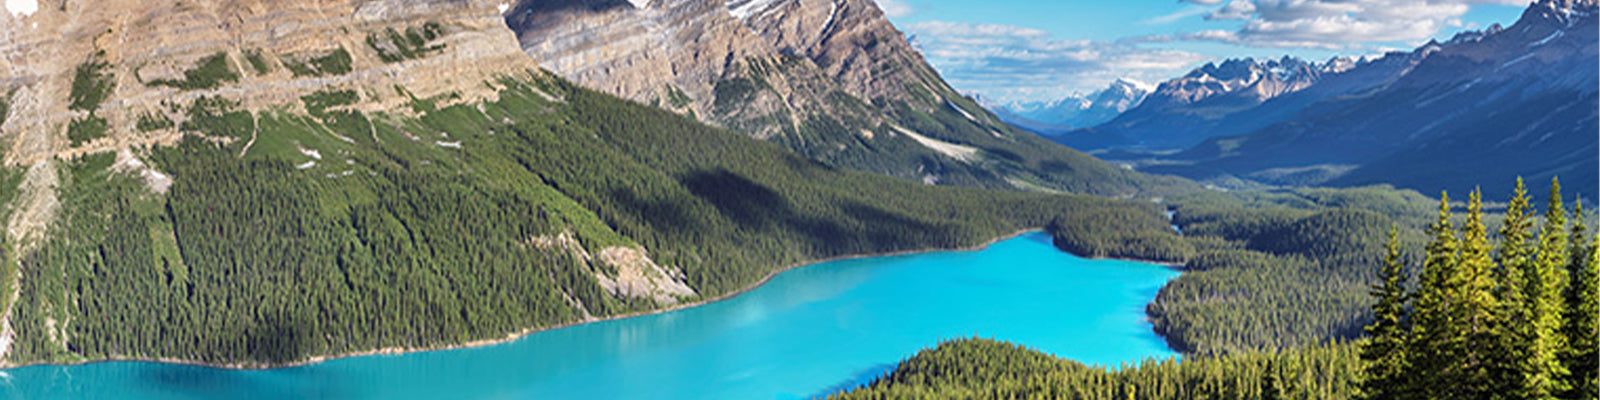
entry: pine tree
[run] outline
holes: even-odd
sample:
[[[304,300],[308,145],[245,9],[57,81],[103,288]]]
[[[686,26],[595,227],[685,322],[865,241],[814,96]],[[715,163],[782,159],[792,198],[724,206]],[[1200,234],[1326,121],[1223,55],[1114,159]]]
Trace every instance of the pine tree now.
[[[1441,196],[1438,220],[1427,230],[1432,239],[1426,249],[1426,257],[1415,296],[1411,322],[1411,333],[1407,339],[1406,353],[1410,356],[1407,371],[1406,393],[1426,399],[1458,398],[1458,385],[1462,380],[1457,357],[1462,344],[1461,338],[1451,335],[1450,329],[1454,322],[1456,303],[1453,285],[1460,254],[1457,234],[1451,220],[1448,192]]]
[[[1263,368],[1263,373],[1264,377],[1261,388],[1261,398],[1264,400],[1280,400],[1285,398],[1283,385],[1279,382],[1278,371],[1274,368],[1272,360],[1268,360]]]
[[[1567,265],[1570,259],[1568,252],[1567,223],[1558,180],[1553,180],[1543,227],[1540,234],[1537,257],[1524,285],[1525,309],[1526,320],[1518,324],[1525,327],[1526,336],[1522,338],[1528,350],[1514,364],[1521,375],[1521,385],[1513,392],[1518,398],[1533,399],[1550,399],[1566,390],[1565,379],[1568,370],[1560,361],[1560,352],[1565,347],[1561,328]]]
[[[1496,383],[1491,380],[1494,358],[1492,354],[1496,344],[1494,331],[1498,326],[1495,314],[1499,305],[1494,296],[1493,271],[1496,265],[1492,257],[1493,248],[1489,241],[1483,218],[1481,191],[1475,190],[1469,198],[1468,217],[1463,229],[1460,260],[1451,284],[1458,307],[1453,307],[1453,324],[1448,326],[1447,334],[1455,339],[1459,346],[1453,349],[1456,356],[1456,362],[1461,363],[1461,379],[1453,384],[1462,387],[1468,397],[1477,397],[1494,391]]]
[[[1567,380],[1568,392],[1564,397],[1574,399],[1592,399],[1600,396],[1600,354],[1597,350],[1597,338],[1600,334],[1600,300],[1600,237],[1595,237],[1592,242],[1587,243],[1581,201],[1574,214],[1575,221],[1570,238],[1572,246],[1568,267],[1571,284],[1567,290],[1564,329],[1567,345],[1563,360],[1570,373]]]
[[[1495,270],[1495,281],[1499,283],[1493,290],[1499,303],[1497,318],[1500,323],[1494,330],[1496,340],[1491,368],[1493,385],[1490,390],[1500,393],[1521,392],[1526,385],[1524,381],[1525,371],[1517,366],[1532,350],[1529,340],[1533,335],[1533,326],[1530,322],[1533,310],[1526,295],[1526,288],[1534,269],[1534,247],[1531,243],[1533,223],[1531,202],[1522,179],[1518,177],[1513,195],[1507,207],[1505,220],[1500,230],[1501,244],[1497,257],[1500,267]]]
[[[1407,297],[1405,285],[1406,276],[1398,241],[1398,228],[1391,227],[1384,264],[1379,273],[1379,282],[1373,285],[1370,293],[1378,300],[1373,306],[1375,321],[1364,329],[1370,338],[1362,348],[1361,356],[1365,363],[1365,379],[1362,383],[1364,397],[1368,399],[1399,399],[1404,397],[1404,381],[1407,368],[1404,349],[1407,322],[1405,317]]]

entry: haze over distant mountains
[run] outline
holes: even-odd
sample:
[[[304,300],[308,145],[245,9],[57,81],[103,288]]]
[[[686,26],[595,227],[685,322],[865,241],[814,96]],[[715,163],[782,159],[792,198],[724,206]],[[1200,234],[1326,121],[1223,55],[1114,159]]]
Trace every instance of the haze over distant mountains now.
[[[1057,137],[1058,141],[1083,149],[1124,148],[1159,150],[1188,147],[1198,143],[1210,135],[1209,130],[1230,127],[1219,127],[1223,120],[1216,117],[1250,109],[1281,96],[1306,89],[1327,77],[1353,69],[1360,61],[1349,58],[1335,58],[1321,64],[1290,57],[1275,60],[1230,59],[1219,63],[1209,63],[1181,77],[1159,84],[1147,98],[1137,106],[1094,126],[1084,126],[1082,131]]]
[[[1597,113],[1597,45],[1595,0],[1543,0],[1531,5],[1513,26],[1463,32],[1446,42],[1431,42],[1410,52],[1394,52],[1368,60],[1336,59],[1316,64],[1290,58],[1262,61],[1245,59],[1207,65],[1185,76],[1164,83],[1140,105],[1106,123],[1051,139],[1084,150],[1100,150],[1101,157],[1127,161],[1145,171],[1173,174],[1220,183],[1240,179],[1278,185],[1326,185],[1343,186],[1389,183],[1433,194],[1445,189],[1460,194],[1481,185],[1490,193],[1507,192],[1517,176],[1540,182],[1558,176],[1587,198],[1597,193]]]
[[[1042,134],[1061,134],[1077,128],[1095,126],[1110,120],[1142,103],[1149,94],[1155,91],[1155,86],[1127,78],[1116,80],[1106,89],[1087,94],[1072,94],[1060,99],[1046,102],[1033,102],[1023,101],[1004,103],[990,101],[979,95],[972,96],[1006,122]]]

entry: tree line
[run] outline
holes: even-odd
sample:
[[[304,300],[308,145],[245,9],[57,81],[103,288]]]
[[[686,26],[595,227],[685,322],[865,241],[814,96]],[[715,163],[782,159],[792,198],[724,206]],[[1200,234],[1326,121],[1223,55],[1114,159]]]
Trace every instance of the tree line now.
[[[1597,319],[1596,267],[1600,262],[1600,238],[1587,235],[1581,204],[1576,207],[1570,220],[1562,202],[1559,181],[1553,181],[1541,222],[1534,216],[1532,201],[1519,178],[1498,233],[1498,246],[1491,242],[1480,192],[1470,194],[1466,221],[1457,229],[1451,218],[1448,194],[1442,199],[1438,218],[1426,231],[1431,238],[1421,259],[1421,270],[1415,284],[1410,284],[1407,260],[1392,232],[1378,283],[1373,288],[1375,320],[1366,329],[1371,339],[1363,347],[1365,399],[1593,399],[1597,393]]]
[[[1144,361],[1116,367],[1086,365],[1002,341],[975,338],[947,341],[903,361],[883,377],[867,385],[831,395],[835,400],[932,398],[993,399],[1172,400],[1213,399],[1246,400],[1289,399],[1348,399],[1359,391],[1361,363],[1358,346],[1347,343],[1325,343],[1291,350],[1242,352],[1228,355]]]
[[[1340,246],[1319,245],[1286,236],[1256,243],[1287,243],[1309,253],[1353,247],[1359,253],[1378,242],[1381,251],[1368,251],[1367,270],[1377,270],[1366,287],[1367,323],[1348,341],[1333,339],[1275,349],[1238,348],[1167,360],[1149,360],[1116,368],[1088,366],[1004,342],[982,339],[952,340],[918,353],[870,384],[831,396],[840,399],[936,398],[1025,399],[1591,399],[1597,396],[1597,320],[1599,316],[1600,238],[1590,233],[1581,203],[1568,212],[1555,181],[1542,216],[1535,216],[1533,203],[1520,182],[1502,217],[1488,214],[1480,194],[1472,193],[1464,215],[1457,215],[1447,196],[1440,201],[1436,216],[1424,229],[1406,231],[1417,222],[1403,215],[1384,232],[1365,217],[1348,214],[1317,218],[1280,208],[1253,216],[1234,214],[1243,221],[1185,225],[1214,236],[1197,242],[1232,242],[1262,237],[1263,232],[1310,232],[1304,228],[1283,228],[1308,219],[1368,224]],[[1258,259],[1239,271],[1282,271],[1265,265],[1280,260],[1272,246],[1246,245]],[[1111,251],[1096,243],[1109,243],[1077,231],[1056,238],[1096,251]],[[1190,271],[1237,268],[1211,263],[1198,251],[1189,255]],[[1154,220],[1136,221],[1138,215],[1113,212],[1100,217],[1124,218],[1147,231],[1130,236],[1154,234]],[[1274,305],[1302,310],[1280,315],[1318,316],[1326,313],[1293,301]],[[1233,313],[1197,314],[1211,318],[1273,314],[1238,308]],[[1289,282],[1268,272],[1252,288]],[[1204,276],[1213,288],[1241,286]],[[1405,248],[1425,248],[1420,257],[1407,257]],[[1354,260],[1361,254],[1342,254],[1335,258]],[[1304,324],[1307,320],[1287,320],[1275,324]],[[1072,224],[1052,224],[1053,229],[1067,229]],[[1287,325],[1286,332],[1305,332]]]

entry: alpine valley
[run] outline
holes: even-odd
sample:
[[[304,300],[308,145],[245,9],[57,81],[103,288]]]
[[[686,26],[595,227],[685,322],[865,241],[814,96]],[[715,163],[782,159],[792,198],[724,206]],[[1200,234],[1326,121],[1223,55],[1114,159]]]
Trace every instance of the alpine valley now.
[[[4,261],[0,353],[5,365],[121,359],[159,359],[236,366],[273,366],[340,354],[447,347],[558,326],[706,301],[743,290],[787,266],[838,256],[971,246],[1021,229],[1036,228],[1073,209],[1124,208],[1157,215],[1151,203],[1043,193],[1066,192],[1148,198],[1193,184],[1126,171],[1006,126],[944,84],[870,2],[660,3],[526,1],[520,4],[432,0],[258,1],[43,1],[36,11],[0,14],[4,78]],[[1032,190],[991,191],[933,186],[928,183]],[[663,110],[587,89],[575,83],[671,109]]]
[[[1597,242],[1593,235],[1597,160],[1596,0],[1539,0],[1518,21],[1386,56],[1310,62],[1292,57],[1217,61],[1154,87],[1125,79],[1093,93],[1038,103],[993,104],[952,87],[887,16],[885,0],[7,0],[0,15],[0,387],[0,398],[611,398],[1443,398],[1581,398],[1593,388]]]

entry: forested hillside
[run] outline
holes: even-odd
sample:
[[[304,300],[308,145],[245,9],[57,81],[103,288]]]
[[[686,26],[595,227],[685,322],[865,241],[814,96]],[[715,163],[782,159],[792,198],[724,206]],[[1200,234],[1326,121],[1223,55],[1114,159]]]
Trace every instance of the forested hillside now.
[[[1148,309],[1157,330],[1174,347],[1190,354],[1209,354],[1299,347],[1335,338],[1354,339],[1369,317],[1365,295],[1372,259],[1383,247],[1386,228],[1395,224],[1419,228],[1425,225],[1429,200],[1413,192],[1374,187],[1355,189],[1302,189],[1272,192],[1196,192],[1166,200],[1174,218],[1165,221],[1157,213],[1108,210],[1064,216],[1049,226],[1059,248],[1086,256],[1147,259],[1184,265],[1185,274],[1165,287]],[[1410,246],[1420,249],[1421,234],[1404,237]]]
[[[1479,192],[1471,194],[1463,216],[1445,198],[1426,229],[1394,224],[1384,233],[1359,235],[1362,252],[1378,246],[1365,262],[1350,261],[1345,267],[1365,271],[1359,302],[1367,305],[1355,341],[1309,337],[1293,328],[1328,320],[1310,290],[1343,291],[1347,288],[1305,285],[1293,302],[1269,303],[1260,298],[1220,298],[1244,307],[1220,308],[1218,314],[1189,309],[1203,323],[1252,324],[1268,313],[1264,307],[1291,307],[1285,317],[1273,321],[1285,330],[1280,350],[1261,351],[1241,347],[1229,337],[1182,335],[1219,344],[1200,355],[1179,360],[1152,360],[1115,370],[1092,367],[1001,342],[977,339],[955,340],[917,354],[872,384],[833,396],[844,399],[910,398],[1239,399],[1445,399],[1449,398],[1566,399],[1594,398],[1600,383],[1596,359],[1600,295],[1595,294],[1600,282],[1600,237],[1594,236],[1580,205],[1570,213],[1563,204],[1559,185],[1553,185],[1541,219],[1520,182],[1493,229]],[[1309,226],[1369,227],[1380,221],[1357,212],[1335,210],[1287,223],[1244,225],[1213,231],[1223,235],[1284,228],[1305,232]],[[1318,254],[1326,248],[1296,246],[1297,234],[1277,236],[1287,239],[1258,251],[1265,253],[1297,249],[1306,254]],[[1068,246],[1078,242],[1074,232],[1055,227]],[[1196,304],[1217,303],[1222,293],[1214,291],[1202,301],[1187,300]],[[1427,244],[1414,253],[1405,242],[1420,237]],[[1296,284],[1294,278],[1273,280],[1268,274],[1264,285]],[[1358,235],[1324,235],[1325,240],[1351,240]],[[1162,298],[1181,286],[1181,281],[1163,290]],[[1340,258],[1352,260],[1362,254],[1354,253]],[[1379,205],[1370,198],[1358,204]],[[1295,338],[1314,340],[1295,344]]]
[[[1089,366],[1009,343],[985,339],[962,339],[942,343],[935,348],[923,351],[901,363],[884,378],[856,390],[836,394],[829,398],[842,400],[865,399],[952,398],[971,399],[1139,399],[1162,400],[1217,399],[1320,399],[1330,400],[1354,398],[1358,390],[1361,363],[1356,346],[1348,344],[1328,344],[1281,352],[1254,352],[1215,357],[1155,360],[1114,368]]]
[[[152,191],[126,158],[111,153],[87,156],[62,166],[64,213],[43,248],[20,259],[23,285],[12,322],[17,337],[9,362],[71,361],[110,358],[172,358],[253,366],[298,361],[311,356],[392,347],[427,347],[503,337],[509,333],[713,298],[739,290],[787,265],[841,255],[971,245],[1020,229],[1041,226],[1057,215],[1083,208],[1130,207],[1129,203],[1095,198],[935,187],[872,175],[835,170],[767,144],[668,112],[618,100],[538,73],[501,81],[498,101],[437,108],[427,98],[412,103],[422,118],[338,110],[349,95],[325,93],[303,99],[313,115],[241,112],[225,102],[197,102],[181,129],[214,138],[255,131],[256,140],[224,144],[191,138],[174,147],[145,148],[152,167],[172,174],[168,192]],[[643,288],[623,284],[629,278],[652,282]]]

